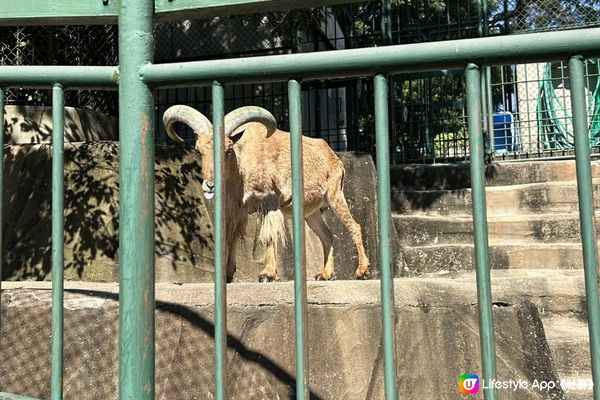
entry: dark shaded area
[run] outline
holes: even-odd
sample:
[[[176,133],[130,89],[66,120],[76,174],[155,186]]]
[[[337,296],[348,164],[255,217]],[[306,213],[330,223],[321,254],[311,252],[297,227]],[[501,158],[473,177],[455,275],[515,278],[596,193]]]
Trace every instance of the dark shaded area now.
[[[471,188],[470,171],[470,163],[465,162],[454,164],[404,164],[391,166],[390,171],[390,178],[393,186],[399,189],[410,190],[429,190],[433,189],[446,190],[457,190]],[[497,165],[488,163],[485,167],[485,175],[489,184],[497,175]]]
[[[546,340],[540,341],[537,336],[539,332],[543,332],[544,328],[540,317],[538,308],[530,301],[522,301],[518,307],[517,315],[522,334],[522,350],[526,360],[529,365],[525,370],[529,381],[552,381],[557,384],[553,387],[549,387],[547,393],[549,399],[565,399],[565,395],[561,387],[558,375],[553,367],[551,356],[551,351]],[[546,362],[539,362],[539,360],[546,360]]]
[[[118,201],[119,195],[118,142],[91,142],[65,145],[65,191],[64,195],[65,265],[67,278],[112,281],[118,278]],[[5,165],[5,196],[3,242],[4,260],[3,279],[13,280],[28,279],[42,280],[49,278],[51,247],[51,147],[46,145],[6,147]],[[157,273],[167,276],[170,269],[189,275],[200,273],[192,268],[199,257],[211,257],[212,241],[208,216],[198,189],[200,185],[200,166],[193,150],[156,148],[156,241]]]
[[[454,191],[456,195],[465,197],[465,201],[470,203],[470,195],[465,191],[471,187],[470,163],[460,163],[456,164],[415,164],[395,165],[390,168],[390,176],[392,188],[392,212],[406,213],[412,210],[429,210],[434,203],[448,191]],[[485,169],[486,185],[493,185],[498,173],[496,164],[486,164]]]

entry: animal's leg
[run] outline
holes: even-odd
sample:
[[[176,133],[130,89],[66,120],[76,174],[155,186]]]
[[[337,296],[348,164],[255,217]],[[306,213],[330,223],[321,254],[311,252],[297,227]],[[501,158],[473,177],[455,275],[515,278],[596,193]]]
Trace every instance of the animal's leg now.
[[[261,272],[258,277],[259,282],[270,282],[274,281],[277,277],[276,247],[273,243],[267,243],[265,253],[265,267]]]
[[[323,248],[324,260],[323,267],[315,276],[315,280],[331,280],[334,276],[334,263],[332,241],[333,243],[333,237],[328,227],[322,217],[321,211],[318,210],[305,218],[306,222],[319,238]]]
[[[274,281],[277,277],[277,260],[278,246],[286,243],[285,217],[280,209],[273,207],[274,208],[266,212],[262,218],[260,228],[259,239],[265,246],[265,267],[258,276],[259,282],[269,282]]]
[[[330,202],[330,205],[342,223],[350,233],[358,254],[358,266],[355,274],[357,278],[365,278],[368,274],[370,265],[364,246],[360,225],[355,221],[350,212],[345,198],[341,189],[341,187],[333,197]]]
[[[233,280],[234,275],[236,271],[236,250],[235,246],[231,246],[229,249],[227,256],[226,271],[226,277],[227,283],[231,283]]]

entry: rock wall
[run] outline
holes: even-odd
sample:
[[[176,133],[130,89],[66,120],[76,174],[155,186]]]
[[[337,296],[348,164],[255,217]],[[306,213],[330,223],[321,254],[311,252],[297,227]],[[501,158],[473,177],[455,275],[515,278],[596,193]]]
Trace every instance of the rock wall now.
[[[475,283],[473,277],[465,279],[396,279],[396,349],[399,393],[402,399],[459,399],[458,380],[463,372],[481,375]],[[309,282],[308,327],[311,399],[383,399],[383,362],[378,281]],[[293,283],[271,283],[267,292],[264,284],[233,284],[228,286],[228,398],[250,400],[295,398]],[[158,284],[157,289],[156,318],[156,399],[211,399],[214,391],[213,284],[177,285]],[[113,399],[117,397],[118,360],[118,305],[115,285],[68,284],[65,300],[65,399]],[[0,389],[38,398],[49,398],[50,358],[50,291],[38,288],[7,289],[2,292],[2,333],[0,344]],[[549,381],[557,381],[538,310],[543,301],[547,309],[553,296],[551,290],[517,293],[525,289],[513,279],[494,279],[504,300],[494,307],[498,376],[500,380]],[[555,390],[500,390],[502,399],[516,400],[565,398],[559,385]],[[559,281],[553,285],[549,279],[535,287],[565,285]],[[480,393],[469,398],[483,399]]]
[[[118,280],[118,248],[119,148],[117,142],[99,141],[83,143],[72,143],[65,146],[65,272],[67,279],[110,282]],[[213,248],[212,203],[205,201],[201,186],[201,170],[198,155],[191,149],[156,147],[156,278],[158,282],[207,282],[213,279]],[[51,246],[51,147],[45,144],[8,146],[5,150],[5,191],[3,241],[3,279],[12,280],[32,279],[37,280],[49,279]],[[352,213],[361,226],[375,276],[377,276],[377,222],[375,172],[370,156],[350,153],[341,155],[347,169],[345,190]],[[335,259],[338,279],[352,279],[356,266],[356,251],[348,233],[330,210],[325,216],[334,235]],[[254,243],[256,220],[251,218],[246,237],[238,254],[238,270],[235,281],[255,281],[263,267],[260,260],[255,260]],[[307,269],[310,277],[322,267],[322,249],[317,237],[307,228]],[[291,249],[290,245],[281,256],[280,278],[285,281],[293,277]]]

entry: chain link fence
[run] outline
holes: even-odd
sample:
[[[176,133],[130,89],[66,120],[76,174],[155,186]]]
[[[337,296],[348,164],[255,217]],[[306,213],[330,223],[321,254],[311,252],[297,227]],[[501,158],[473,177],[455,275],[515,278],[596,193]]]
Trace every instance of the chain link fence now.
[[[155,59],[156,63],[320,51],[448,40],[595,26],[600,25],[600,0],[376,0],[325,8],[160,23],[155,25]],[[490,106],[499,122],[491,137],[490,150],[503,157],[516,154],[534,157],[569,152],[570,119],[567,78],[556,76],[556,71],[566,72],[554,64],[493,66],[491,77],[492,100]],[[431,162],[465,160],[468,154],[468,142],[464,101],[465,87],[461,70],[434,74],[390,76],[391,133],[393,162]],[[326,138],[335,150],[355,150],[372,152],[374,147],[373,87],[370,77],[303,82],[304,131],[308,136]],[[21,65],[116,65],[118,61],[118,32],[116,26],[60,26],[56,27],[0,27],[0,64]],[[280,82],[226,86],[226,109],[252,104],[264,106],[273,112],[283,129],[287,129],[287,86]],[[210,88],[192,87],[181,89],[156,90],[157,143],[168,143],[159,119],[165,109],[172,104],[190,104],[210,116]],[[94,91],[67,91],[67,104],[116,116],[118,108],[116,92]],[[49,104],[49,91],[25,89],[8,91],[8,104]],[[590,122],[593,127],[597,120],[597,64],[588,61],[589,105]],[[185,136],[188,145],[195,141],[189,132]]]
[[[491,20],[499,26],[505,26],[509,32],[534,32],[578,28],[583,27],[598,26],[600,22],[600,3],[596,0],[543,0],[539,1],[527,0],[508,0],[501,2],[493,11]],[[503,33],[500,29],[498,33]]]
[[[0,65],[118,65],[118,31],[116,26],[105,25],[93,26],[75,26],[48,26],[0,27]],[[106,115],[117,115],[117,91],[85,90],[65,92],[65,105],[93,110]],[[20,105],[49,105],[51,101],[50,90],[46,90],[22,88],[6,90],[7,104]]]

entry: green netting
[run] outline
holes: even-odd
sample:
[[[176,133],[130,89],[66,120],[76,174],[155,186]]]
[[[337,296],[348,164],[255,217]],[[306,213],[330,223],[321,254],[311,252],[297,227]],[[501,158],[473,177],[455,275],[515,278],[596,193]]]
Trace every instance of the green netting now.
[[[538,133],[544,149],[574,149],[574,138],[572,126],[572,119],[570,104],[565,104],[566,97],[558,93],[568,88],[568,78],[563,77],[555,78],[553,72],[554,63],[547,63],[544,68],[543,78],[540,82],[539,95],[537,105]],[[600,79],[598,79],[598,73],[599,59],[586,61],[588,71],[596,71],[592,73],[588,72],[587,87],[589,95],[587,100],[588,108],[590,147],[600,147]]]

